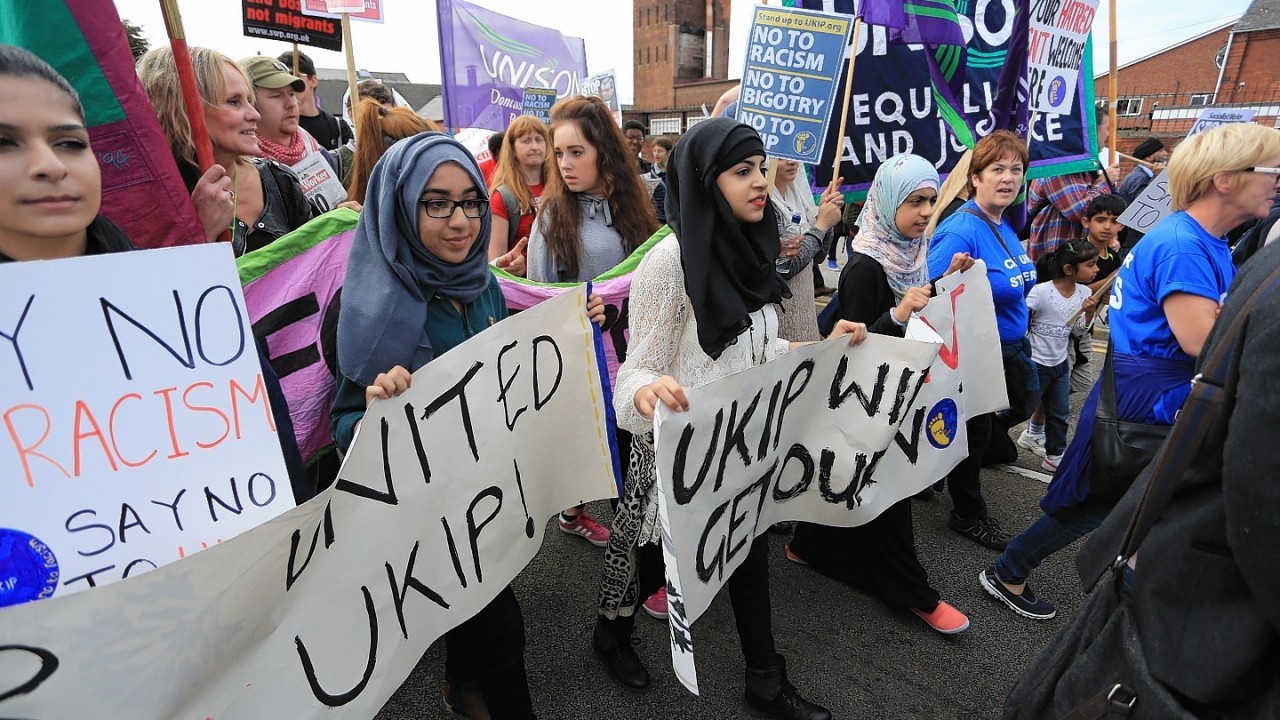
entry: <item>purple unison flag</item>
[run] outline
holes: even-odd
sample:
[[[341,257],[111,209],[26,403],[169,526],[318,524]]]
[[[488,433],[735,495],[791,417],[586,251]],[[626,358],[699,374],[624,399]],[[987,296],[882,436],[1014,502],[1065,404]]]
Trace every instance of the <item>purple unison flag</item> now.
[[[585,42],[580,38],[567,37],[555,30],[514,19],[461,0],[437,0],[441,50],[445,124],[451,128],[472,127],[503,131],[513,119],[521,114],[524,88],[537,87],[555,89],[559,98],[577,93],[586,72]]]

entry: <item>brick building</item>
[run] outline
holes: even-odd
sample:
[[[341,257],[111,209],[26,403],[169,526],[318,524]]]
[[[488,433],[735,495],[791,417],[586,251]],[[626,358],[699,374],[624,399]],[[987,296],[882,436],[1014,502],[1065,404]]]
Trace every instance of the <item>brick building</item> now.
[[[1117,112],[1118,150],[1128,153],[1147,136],[1159,137],[1170,150],[1185,135],[1203,108],[1207,106],[1249,108],[1255,110],[1255,122],[1275,126],[1280,116],[1280,0],[1255,0],[1237,21],[1213,29],[1147,56],[1120,66],[1117,70]],[[1106,107],[1109,90],[1109,72],[1095,76],[1095,94],[1101,107]]]
[[[679,134],[703,116],[703,104],[710,110],[723,92],[738,82],[728,79],[728,64],[730,0],[634,0],[634,105],[624,113],[627,119],[637,119],[649,126],[651,134]]]

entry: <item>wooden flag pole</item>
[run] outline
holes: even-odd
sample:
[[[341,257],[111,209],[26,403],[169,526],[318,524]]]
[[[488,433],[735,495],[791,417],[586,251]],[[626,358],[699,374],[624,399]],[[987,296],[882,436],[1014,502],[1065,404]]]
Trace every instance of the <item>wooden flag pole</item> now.
[[[857,49],[862,21],[862,17],[856,16],[854,21],[851,50],[839,121],[839,130],[837,136],[837,146],[834,153],[833,170],[830,188],[836,188],[840,176],[840,167],[843,151],[843,143],[845,136],[848,110],[850,102]]]
[[[300,52],[298,43],[294,42],[292,45],[292,71],[295,76],[300,76],[300,60],[299,56]]]
[[[353,48],[349,13],[341,13],[341,29],[345,55],[349,88],[351,124],[353,135],[357,130],[357,110],[359,102],[358,85]]]
[[[174,59],[184,106],[190,127],[199,170],[202,174],[215,164],[211,142],[204,117],[202,100],[200,96],[181,19],[176,0],[159,0]]]
[[[1109,62],[1110,66],[1108,87],[1109,97],[1108,109],[1110,130],[1108,143],[1110,166],[1118,164],[1117,152],[1117,143],[1118,129],[1116,124],[1117,112],[1117,88],[1118,84],[1117,71],[1118,43],[1116,35],[1117,31],[1117,14],[1116,5],[1118,0],[1108,0],[1109,12]]]

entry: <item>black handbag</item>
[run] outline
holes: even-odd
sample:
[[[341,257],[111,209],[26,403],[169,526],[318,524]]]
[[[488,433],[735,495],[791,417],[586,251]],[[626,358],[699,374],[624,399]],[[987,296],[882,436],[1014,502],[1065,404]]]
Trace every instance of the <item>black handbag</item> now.
[[[1123,496],[1140,472],[1153,460],[1169,432],[1172,426],[1132,422],[1118,419],[1113,366],[1113,348],[1109,343],[1100,381],[1100,395],[1093,427],[1091,472],[1089,499],[1114,504]]]

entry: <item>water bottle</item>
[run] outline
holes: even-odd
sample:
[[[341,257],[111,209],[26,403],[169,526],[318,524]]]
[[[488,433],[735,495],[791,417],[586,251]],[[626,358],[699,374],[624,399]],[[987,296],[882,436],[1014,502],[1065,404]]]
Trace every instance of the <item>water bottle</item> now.
[[[783,249],[803,236],[802,215],[797,212],[792,215],[790,220],[781,234],[781,245]],[[791,258],[780,255],[775,264],[780,267],[785,267]]]

